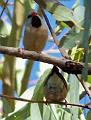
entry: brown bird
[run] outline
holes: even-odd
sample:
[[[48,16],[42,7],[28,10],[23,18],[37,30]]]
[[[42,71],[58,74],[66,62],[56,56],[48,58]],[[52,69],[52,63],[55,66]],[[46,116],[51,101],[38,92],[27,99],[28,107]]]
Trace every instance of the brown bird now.
[[[42,50],[44,47],[48,38],[48,29],[43,20],[36,12],[31,12],[33,13],[29,14],[27,18],[25,30],[24,39],[23,44],[24,42],[24,47],[25,49],[38,52]]]
[[[47,26],[46,26],[44,21],[43,20],[36,12],[34,12],[30,13],[27,17],[25,26],[25,30],[23,43],[24,45],[24,49],[32,51],[41,52],[43,49],[47,41],[48,37],[48,30]],[[25,70],[25,72],[23,76],[22,82],[20,95],[21,94],[26,90],[29,80],[29,78],[32,68],[33,64],[33,60],[28,60]]]
[[[65,100],[66,97],[68,92],[68,87],[66,82],[64,78],[60,72],[59,74],[59,69],[55,66],[54,66],[51,71],[47,78],[46,79],[44,83],[44,94],[47,102],[48,101],[52,101],[50,102],[56,101],[54,102],[60,101],[58,102]]]

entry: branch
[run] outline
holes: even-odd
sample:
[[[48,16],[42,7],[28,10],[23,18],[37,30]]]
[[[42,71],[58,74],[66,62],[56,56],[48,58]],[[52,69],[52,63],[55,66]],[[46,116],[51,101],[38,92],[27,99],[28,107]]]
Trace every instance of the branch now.
[[[85,91],[83,91],[80,96],[80,100],[88,93]],[[90,93],[91,91],[91,86],[87,88],[89,89]]]
[[[7,0],[5,4],[4,5],[3,9],[0,14],[0,19],[2,17],[3,13],[7,6],[9,0]]]
[[[12,96],[4,95],[0,94],[0,97],[3,98],[15,100],[26,102],[33,103],[40,103],[49,104],[47,103],[51,104],[55,104],[66,105],[67,107],[67,105],[71,106],[75,106],[83,108],[86,108],[91,110],[91,106],[90,108],[88,105],[77,104],[73,104],[65,102],[55,101],[56,102],[52,101],[36,100],[32,100],[21,98],[14,97]]]
[[[52,37],[53,37],[54,42],[58,48],[59,52],[61,53],[64,58],[70,59],[70,57],[69,57],[67,52],[66,52],[64,48],[61,47],[60,49],[59,43],[60,43],[56,36],[56,35],[53,29],[52,28],[50,23],[46,15],[42,5],[36,0],[35,1],[39,6],[42,13],[45,19],[46,23],[48,27]],[[43,3],[45,2],[43,1],[42,1]]]
[[[60,43],[57,38],[55,33],[51,26],[49,21],[47,17],[43,8],[42,9],[42,5],[39,4],[39,6],[44,17],[48,27],[52,36],[54,41],[58,48],[60,52],[64,58],[70,59],[69,55],[67,53],[63,47],[60,48],[59,43]]]
[[[78,75],[76,75],[76,76],[83,87],[86,93],[91,100],[91,92],[87,86],[86,85],[83,79],[80,79]]]
[[[34,52],[36,51],[31,51],[23,50],[23,52],[21,52],[20,48],[16,48],[10,47],[0,46],[0,53],[5,54],[7,54],[13,56],[20,57],[24,59],[31,59],[36,61],[40,61],[51,64],[55,65],[59,67],[65,72],[75,74],[81,74],[83,66],[83,63],[77,63],[71,60],[64,59],[60,59],[56,57],[51,57],[48,55],[40,53]],[[91,74],[91,64],[89,64],[88,67],[88,73]]]

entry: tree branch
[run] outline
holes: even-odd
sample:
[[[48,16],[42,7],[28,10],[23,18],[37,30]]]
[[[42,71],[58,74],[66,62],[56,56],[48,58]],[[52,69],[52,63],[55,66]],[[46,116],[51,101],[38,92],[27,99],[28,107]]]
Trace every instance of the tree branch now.
[[[24,59],[31,59],[36,61],[40,61],[51,64],[55,65],[59,67],[65,72],[75,74],[81,74],[83,66],[83,63],[77,63],[71,60],[64,59],[60,59],[56,57],[51,57],[48,55],[40,53],[34,52],[36,51],[31,51],[23,50],[23,52],[21,52],[20,48],[16,48],[10,47],[0,46],[0,53],[5,54],[7,54],[13,56],[20,57]],[[88,74],[91,74],[91,65],[89,62],[88,69]]]
[[[80,82],[84,89],[89,98],[91,99],[91,92],[87,86],[86,85],[83,79],[80,79],[78,75],[76,75],[76,76]]]
[[[21,98],[11,96],[5,95],[0,94],[0,97],[3,98],[9,99],[16,100],[24,102],[36,103],[40,103],[49,104],[47,103],[51,104],[55,104],[66,105],[67,107],[67,105],[71,106],[75,106],[83,108],[86,108],[91,110],[91,107],[87,106],[89,105],[76,104],[75,104],[64,102],[57,101],[53,102],[55,101],[51,101],[37,100],[32,100]]]

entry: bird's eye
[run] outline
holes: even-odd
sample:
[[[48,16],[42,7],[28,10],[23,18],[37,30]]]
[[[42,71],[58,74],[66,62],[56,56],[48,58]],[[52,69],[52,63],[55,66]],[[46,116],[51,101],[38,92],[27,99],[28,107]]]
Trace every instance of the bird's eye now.
[[[29,14],[27,17],[28,19],[32,17],[33,16]]]

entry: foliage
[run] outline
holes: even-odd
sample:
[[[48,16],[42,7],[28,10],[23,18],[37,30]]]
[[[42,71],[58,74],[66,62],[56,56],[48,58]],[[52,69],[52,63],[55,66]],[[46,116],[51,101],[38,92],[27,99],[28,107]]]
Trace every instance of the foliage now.
[[[90,36],[91,32],[90,23],[91,19],[88,17],[86,21],[84,17],[86,13],[85,12],[88,6],[80,4],[80,0],[76,0],[76,1],[73,6],[72,9],[70,9],[61,4],[60,4],[59,0],[47,0],[46,2],[42,0],[26,0],[13,0],[15,1],[11,3],[9,1],[7,6],[8,6],[4,12],[3,16],[0,20],[0,45],[2,46],[6,46],[19,47],[19,46],[23,39],[24,35],[23,33],[25,25],[26,16],[32,9],[36,9],[36,5],[39,10],[39,6],[34,2],[36,1],[41,5],[43,6],[46,12],[46,15],[52,15],[53,19],[55,22],[55,30],[60,42],[60,47],[61,47],[65,48],[68,52],[69,56],[75,61],[79,62],[83,62],[84,56],[85,54],[84,49],[88,49],[88,53],[86,57],[89,60],[84,60],[86,66],[88,62],[91,63],[91,38]],[[3,112],[2,111],[0,120],[30,120],[28,119],[35,120],[90,120],[91,116],[91,111],[88,112],[86,118],[85,118],[84,114],[84,110],[78,107],[68,106],[56,104],[51,104],[33,103],[29,103],[20,101],[16,101],[14,102],[13,100],[3,99],[3,106],[4,107],[0,106]],[[0,56],[0,80],[1,78],[3,84],[2,85],[3,90],[2,94],[6,94],[10,96],[14,96],[15,95],[20,97],[21,98],[36,100],[43,100],[44,98],[43,90],[44,82],[51,70],[51,68],[49,69],[44,69],[46,65],[41,67],[42,68],[41,72],[46,71],[40,76],[42,77],[38,76],[39,80],[38,80],[37,84],[31,87],[31,86],[25,90],[24,85],[28,83],[25,81],[30,79],[30,73],[32,73],[32,71],[28,68],[27,70],[26,66],[26,62],[23,62],[23,65],[21,59],[16,62],[16,58],[8,56],[9,55],[5,55]],[[61,72],[69,86],[69,90],[68,93],[67,98],[66,98],[69,103],[78,104],[80,101],[80,95],[82,95],[83,91],[81,84],[79,84],[78,78],[74,75],[70,74],[70,75],[61,71]],[[85,82],[88,83],[88,86],[91,86],[91,75],[86,75],[88,74],[83,72],[82,77],[88,77],[88,79],[85,79]],[[3,9],[4,4],[5,4],[4,0],[0,0],[0,5]],[[86,33],[88,32],[84,30],[88,24],[89,28],[89,30],[88,34]],[[23,84],[22,83],[23,77],[24,77],[25,83]],[[88,46],[84,47],[85,45],[82,43],[86,43],[87,45]],[[87,34],[87,39],[83,34]],[[84,70],[87,71],[87,65]],[[52,47],[48,48],[53,51]],[[90,8],[88,11],[87,11],[89,15]],[[33,75],[37,74],[34,71]],[[13,9],[13,13],[11,13],[12,8]],[[66,29],[66,30],[65,34],[63,31]],[[4,18],[7,17],[8,21]],[[90,42],[88,44],[86,40]],[[49,45],[49,42],[47,42],[47,45]],[[83,41],[83,36],[85,37]],[[27,74],[26,76],[22,75]],[[85,96],[83,95],[82,99]],[[23,93],[20,91],[24,91]],[[40,12],[40,10],[37,11]],[[42,65],[41,63],[40,66]]]

